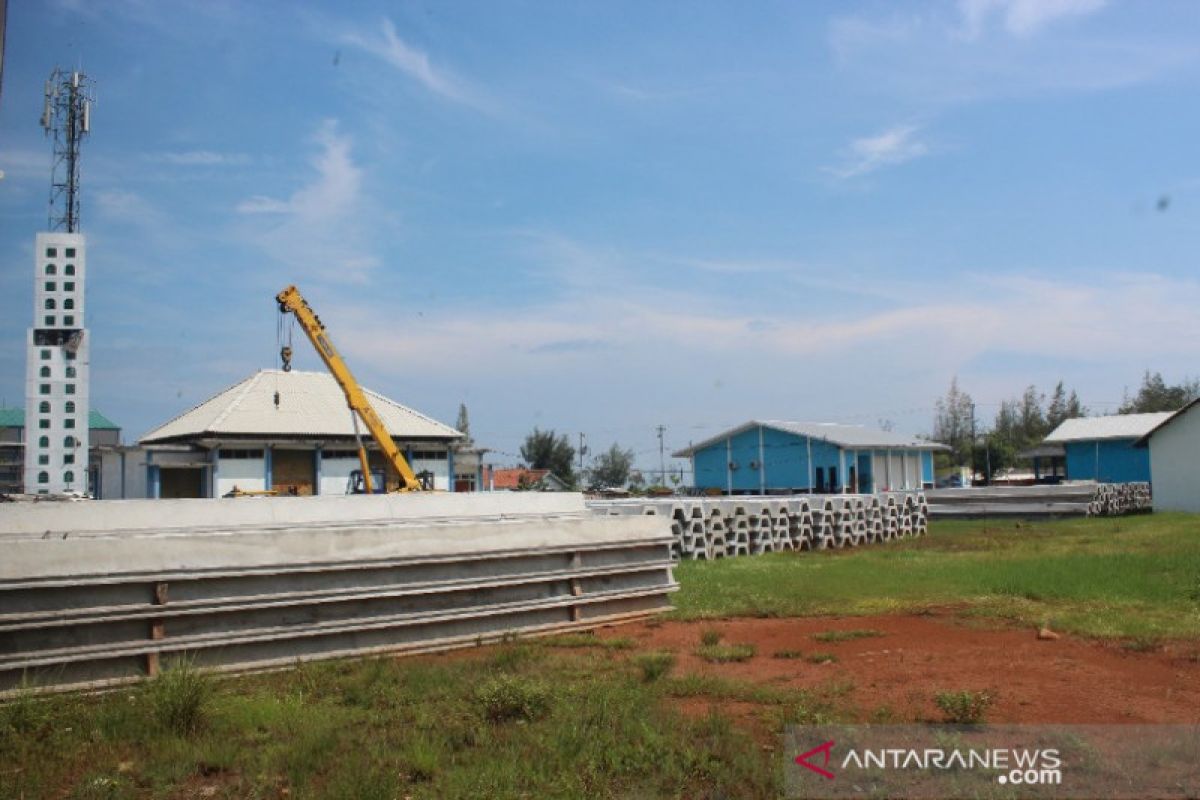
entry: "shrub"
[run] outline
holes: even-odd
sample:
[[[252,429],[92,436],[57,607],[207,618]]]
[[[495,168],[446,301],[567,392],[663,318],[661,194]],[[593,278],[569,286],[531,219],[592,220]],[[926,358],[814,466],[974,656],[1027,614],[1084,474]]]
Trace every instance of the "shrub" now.
[[[961,690],[940,692],[935,695],[935,701],[938,707],[942,711],[945,722],[963,724],[977,724],[983,721],[987,711],[994,699],[990,693],[986,691]]]
[[[697,655],[711,663],[745,662],[754,656],[756,652],[755,646],[750,644],[734,644],[732,645],[707,645],[700,647],[697,651]]]
[[[183,660],[163,671],[148,683],[147,690],[155,718],[164,728],[180,735],[188,735],[201,729],[206,721],[209,703],[213,693],[211,679],[200,671],[191,661]]]
[[[36,695],[36,685],[24,675],[14,696],[7,702],[0,706],[0,735],[9,730],[18,734],[28,734],[43,727],[51,717],[47,702]]]
[[[416,782],[423,782],[432,780],[437,773],[441,760],[441,754],[438,748],[425,738],[418,736],[409,742],[402,755],[402,762],[411,781]]]
[[[669,652],[651,652],[637,655],[634,661],[641,671],[643,682],[653,682],[670,672],[676,662],[676,656]]]
[[[530,721],[543,717],[549,710],[551,702],[551,693],[548,687],[539,681],[517,675],[500,675],[483,682],[475,691],[475,699],[480,704],[484,717],[493,722],[502,722],[511,720]]]
[[[833,663],[838,660],[835,654],[824,652],[815,652],[810,654],[806,657],[806,661],[813,664],[818,664]]]
[[[713,628],[707,628],[701,631],[701,644],[706,647],[713,647],[719,644],[723,634],[718,630]]]

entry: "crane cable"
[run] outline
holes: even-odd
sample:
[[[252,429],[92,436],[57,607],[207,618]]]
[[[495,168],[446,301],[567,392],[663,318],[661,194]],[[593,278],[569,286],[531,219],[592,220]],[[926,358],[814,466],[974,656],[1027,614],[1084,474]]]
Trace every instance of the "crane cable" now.
[[[282,363],[282,371],[286,373],[291,371],[292,340],[295,324],[295,317],[291,316],[286,326],[286,342],[285,338],[285,323],[283,318],[288,314],[281,305],[279,314],[276,319],[276,344],[279,349],[280,358]],[[274,405],[277,410],[280,406],[281,397],[279,390],[279,374],[275,373]]]

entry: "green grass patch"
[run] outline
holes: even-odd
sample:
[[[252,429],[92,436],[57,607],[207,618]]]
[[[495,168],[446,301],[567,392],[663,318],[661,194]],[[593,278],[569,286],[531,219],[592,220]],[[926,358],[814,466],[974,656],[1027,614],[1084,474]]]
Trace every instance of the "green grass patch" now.
[[[475,697],[485,717],[492,722],[503,722],[512,720],[529,721],[541,718],[548,713],[552,700],[550,688],[542,681],[524,676],[510,675],[499,675],[486,681],[476,689]]]
[[[565,648],[569,649],[580,648],[598,648],[610,650],[628,650],[634,648],[636,643],[630,637],[623,637],[604,639],[597,636],[592,632],[581,632],[560,635],[541,639],[538,643],[548,647]]]
[[[763,705],[779,705],[800,701],[808,698],[808,693],[787,688],[696,673],[688,673],[681,676],[673,676],[663,681],[661,687],[668,696],[681,698],[698,697],[745,702]]]
[[[800,659],[804,657],[804,653],[802,651],[793,649],[776,650],[771,656],[776,659],[788,660],[793,659]]]
[[[599,647],[551,648],[517,642],[470,657],[449,659],[387,659],[309,664],[291,671],[210,680],[199,714],[164,715],[154,683],[95,696],[64,695],[40,698],[28,693],[0,706],[0,797],[194,797],[208,786],[215,797],[372,798],[685,797],[775,798],[784,791],[774,756],[717,710],[697,720],[676,710],[681,684],[667,669],[653,681],[644,681],[640,668],[614,668],[613,654]],[[757,698],[777,720],[810,718],[816,700],[778,688],[724,684],[690,689]],[[190,708],[191,692],[172,689],[170,708]],[[166,723],[175,717],[203,724]]]
[[[633,663],[639,668],[643,682],[650,682],[657,681],[672,670],[676,662],[676,657],[674,653],[666,652],[650,652],[637,655],[633,658]]]
[[[756,653],[755,645],[748,644],[731,644],[725,645],[716,644],[712,645],[702,645],[696,650],[696,654],[701,658],[711,663],[721,663],[742,662],[750,660]]]
[[[825,652],[813,652],[804,657],[806,661],[813,664],[821,664],[834,663],[838,661],[836,654]]]
[[[181,661],[161,672],[144,687],[158,723],[169,732],[179,735],[188,735],[196,733],[206,724],[208,711],[213,693],[212,679],[200,671],[189,661]]]
[[[777,553],[747,558],[681,562],[675,571],[682,590],[674,596],[674,618],[686,620],[749,616],[860,615],[918,611],[954,605],[967,615],[1034,625],[1050,620],[1056,630],[1101,637],[1200,638],[1200,515],[1154,514],[1114,519],[1074,519],[1032,523],[984,521],[937,521],[931,525],[929,536],[865,548],[802,553]]]
[[[958,690],[938,692],[934,698],[936,704],[943,714],[943,722],[959,724],[977,724],[983,722],[987,712],[994,700],[993,694],[985,691]]]
[[[853,629],[851,630],[834,630],[817,633],[811,636],[814,640],[826,643],[832,643],[856,640],[866,638],[882,637],[884,634],[880,631],[872,629]]]

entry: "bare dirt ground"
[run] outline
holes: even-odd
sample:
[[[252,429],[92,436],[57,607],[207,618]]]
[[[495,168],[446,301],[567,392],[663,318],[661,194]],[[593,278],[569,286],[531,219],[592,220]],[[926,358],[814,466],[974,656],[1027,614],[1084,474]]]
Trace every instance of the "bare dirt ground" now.
[[[862,719],[892,722],[937,721],[943,719],[932,698],[939,692],[964,690],[987,691],[995,697],[986,720],[998,723],[1200,723],[1200,641],[1175,643],[1148,653],[1125,649],[1120,643],[1095,641],[1063,635],[1055,641],[1039,640],[1035,629],[986,627],[964,621],[949,610],[931,615],[899,615],[638,623],[599,631],[600,637],[633,637],[638,651],[661,649],[677,653],[676,674],[697,673],[762,684],[816,690],[836,697]],[[720,630],[723,644],[754,644],[757,654],[747,662],[711,664],[695,655],[703,630]],[[884,635],[838,642],[816,641],[812,635],[831,630],[876,630]],[[801,658],[776,658],[778,651],[835,654],[837,662],[816,665]],[[685,711],[708,709],[714,701],[699,698],[681,703]],[[717,703],[736,718],[745,715],[744,702]]]

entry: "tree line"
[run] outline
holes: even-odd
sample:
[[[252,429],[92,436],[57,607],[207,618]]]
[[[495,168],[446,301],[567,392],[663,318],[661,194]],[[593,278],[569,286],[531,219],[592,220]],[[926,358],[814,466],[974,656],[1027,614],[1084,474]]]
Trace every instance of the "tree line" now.
[[[1017,465],[1019,453],[1035,446],[1065,420],[1088,416],[1089,410],[1082,405],[1074,388],[1068,392],[1062,381],[1058,382],[1049,397],[1032,384],[1019,396],[1003,401],[990,425],[978,418],[974,401],[968,393],[960,388],[955,376],[946,395],[936,401],[932,439],[951,448],[951,452],[940,456],[942,465],[971,466],[975,471],[988,474]],[[1127,389],[1117,413],[1124,414],[1175,411],[1200,396],[1200,379],[1185,379],[1179,384],[1167,384],[1160,373],[1146,370],[1137,393],[1131,396]]]
[[[633,471],[634,450],[622,448],[614,442],[609,449],[595,457],[584,475],[577,474],[575,468],[577,450],[571,445],[567,434],[559,434],[552,430],[543,431],[535,427],[522,444],[519,454],[530,469],[547,469],[572,489],[584,485],[591,488],[622,487],[628,482],[640,482],[640,474]]]

